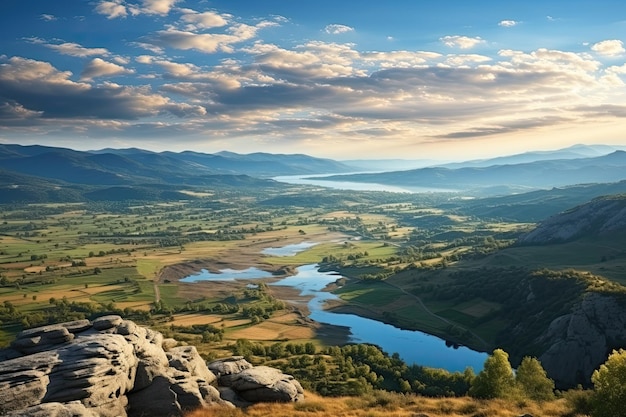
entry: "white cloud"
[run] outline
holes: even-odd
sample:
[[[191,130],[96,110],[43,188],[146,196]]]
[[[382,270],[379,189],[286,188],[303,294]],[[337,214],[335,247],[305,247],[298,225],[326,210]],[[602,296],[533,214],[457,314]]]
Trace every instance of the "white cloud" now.
[[[514,20],[503,20],[499,22],[498,25],[504,27],[513,27],[519,24],[519,22]]]
[[[103,15],[107,16],[108,19],[121,18],[126,17],[129,13],[134,16],[144,13],[153,15],[154,14],[163,16],[168,15],[175,4],[182,0],[143,0],[141,7],[137,4],[128,2],[124,0],[100,0],[96,7],[96,12]]]
[[[149,14],[168,15],[174,5],[181,0],[143,0],[143,5],[142,12]]]
[[[205,29],[221,27],[228,25],[228,19],[232,16],[220,14],[216,12],[209,11],[201,13],[188,9],[182,9],[183,14],[181,18],[182,21],[188,24],[193,28]]]
[[[122,66],[109,62],[105,61],[100,58],[96,58],[86,65],[81,74],[81,80],[88,81],[93,79],[93,78],[105,76],[113,76],[133,73],[135,71],[127,69]]]
[[[472,37],[474,38],[463,36],[456,35],[454,36],[447,36],[440,38],[440,41],[444,43],[447,47],[457,47],[461,49],[470,49],[480,44],[486,42],[482,38],[478,37]]]
[[[254,38],[256,36],[257,28],[253,26],[239,24],[228,28],[232,34],[209,34],[205,33],[199,34],[188,31],[183,31],[172,28],[159,31],[150,39],[150,43],[160,47],[169,47],[182,50],[195,50],[207,53],[213,53],[220,51],[229,53],[233,52],[232,45],[241,42]]]
[[[623,55],[626,51],[623,42],[620,40],[605,40],[594,44],[591,47],[591,49],[598,54],[602,56],[613,57]]]
[[[124,4],[123,0],[102,0],[96,7],[96,12],[103,15],[107,16],[108,19],[112,19],[120,17],[126,17],[128,13],[125,5]]]
[[[49,14],[48,14],[41,14],[40,17],[41,20],[48,21],[54,21],[58,19],[53,15]]]
[[[340,24],[330,24],[325,27],[324,32],[335,35],[351,32],[355,31],[352,27]]]
[[[86,57],[98,55],[103,55],[105,56],[109,54],[109,51],[105,48],[87,48],[80,45],[76,43],[67,42],[60,44],[46,44],[47,47],[56,51],[64,55],[79,57]]]

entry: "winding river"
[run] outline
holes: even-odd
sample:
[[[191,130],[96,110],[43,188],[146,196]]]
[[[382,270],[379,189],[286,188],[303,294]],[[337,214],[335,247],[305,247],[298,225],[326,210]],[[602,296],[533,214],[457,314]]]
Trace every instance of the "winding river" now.
[[[396,353],[407,363],[445,369],[449,371],[462,371],[467,367],[471,367],[477,372],[481,370],[487,354],[474,351],[465,347],[448,347],[443,339],[418,331],[404,330],[378,321],[351,314],[341,314],[324,310],[325,303],[329,300],[338,299],[336,295],[323,290],[342,276],[332,272],[320,272],[316,264],[298,266],[296,275],[287,277],[271,284],[278,286],[287,286],[298,289],[303,296],[311,297],[308,306],[310,313],[309,317],[317,322],[350,328],[350,341],[357,343],[371,343],[379,346],[389,354]],[[208,280],[263,279],[272,275],[267,272],[254,267],[240,271],[229,269],[221,270],[218,274],[203,270],[201,274],[192,275],[184,278],[182,282],[192,282]],[[316,244],[312,242],[303,242],[298,244],[266,249],[262,253],[274,256],[291,256]]]

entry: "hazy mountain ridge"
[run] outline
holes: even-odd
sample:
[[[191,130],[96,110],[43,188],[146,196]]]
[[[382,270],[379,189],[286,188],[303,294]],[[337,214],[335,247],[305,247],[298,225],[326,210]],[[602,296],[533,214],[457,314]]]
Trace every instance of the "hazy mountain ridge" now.
[[[157,153],[138,149],[108,149],[100,151],[86,152],[75,151],[70,149],[39,146],[0,145],[0,159],[3,169],[34,176],[74,183],[98,185],[127,185],[141,183],[156,183],[177,184],[191,182],[202,183],[201,177],[208,175],[246,175],[265,178],[278,175],[288,175],[337,172],[350,172],[351,168],[333,160],[317,158],[304,155],[276,155],[259,153],[247,155],[241,155],[232,153],[214,154],[206,154],[188,151],[180,153],[168,152]]]
[[[406,187],[433,187],[467,191],[489,187],[500,186],[528,188],[528,192],[533,188],[538,189],[588,183],[599,183],[616,182],[626,179],[626,151],[617,150],[610,154],[598,157],[587,158],[550,160],[508,165],[494,165],[486,167],[464,167],[455,169],[440,167],[430,167],[413,170],[368,174],[340,175],[316,178],[320,180],[336,180],[387,184]]]
[[[615,233],[626,233],[626,194],[620,194],[601,197],[551,217],[543,222],[535,229],[519,238],[518,244],[548,244],[568,241],[587,236],[597,236]]]

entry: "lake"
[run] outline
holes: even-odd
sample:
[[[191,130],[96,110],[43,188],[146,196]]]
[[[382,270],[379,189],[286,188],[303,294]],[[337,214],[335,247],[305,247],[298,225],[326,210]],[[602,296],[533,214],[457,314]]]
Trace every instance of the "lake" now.
[[[318,174],[314,175],[302,175],[280,176],[271,178],[276,181],[292,184],[309,185],[319,186],[343,190],[366,191],[380,191],[400,193],[424,193],[445,192],[449,193],[458,192],[458,190],[423,187],[402,187],[385,184],[373,183],[352,182],[348,181],[327,180],[319,179],[327,176],[336,175],[341,175],[343,174]],[[364,172],[349,173],[352,174],[359,174]],[[345,173],[343,175],[349,175]]]
[[[322,290],[342,276],[332,272],[320,272],[316,263],[298,267],[296,275],[289,276],[270,285],[287,286],[298,289],[302,295],[313,297],[308,303],[310,318],[320,323],[348,327],[351,333],[350,341],[356,343],[368,343],[378,345],[390,355],[397,352],[404,361],[410,364],[417,364],[437,368],[442,368],[452,372],[462,371],[468,366],[479,372],[482,368],[487,355],[464,347],[453,348],[446,345],[445,341],[437,337],[418,331],[405,330],[374,320],[351,314],[340,314],[323,310],[327,300],[338,299],[336,295]],[[261,279],[270,277],[271,273],[255,268],[250,268],[243,270],[222,269],[219,273],[211,273],[205,270],[201,273],[184,278],[181,282],[193,282],[209,280]]]
[[[270,247],[265,249],[260,252],[266,255],[281,257],[286,256],[294,256],[297,254],[318,244],[318,242],[300,242],[302,243],[286,245],[281,247]]]

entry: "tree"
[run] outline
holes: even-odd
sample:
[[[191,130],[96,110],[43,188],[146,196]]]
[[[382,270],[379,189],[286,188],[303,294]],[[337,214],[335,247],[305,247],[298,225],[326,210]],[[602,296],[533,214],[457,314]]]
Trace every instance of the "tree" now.
[[[592,417],[622,417],[626,416],[626,410],[623,405],[626,404],[626,352],[623,348],[616,351],[614,350],[605,363],[598,369],[594,372],[591,379],[594,386],[594,390],[591,399]]]
[[[547,401],[554,398],[554,381],[547,377],[547,373],[543,368],[541,364],[536,358],[528,357],[524,357],[517,370],[515,379],[518,387],[524,395],[533,400],[538,401]]]
[[[471,385],[469,392],[470,395],[477,398],[502,398],[507,396],[511,391],[515,384],[515,380],[511,366],[508,359],[508,354],[504,351],[500,349],[495,349],[492,355],[488,357],[485,361],[483,370],[476,376]]]

